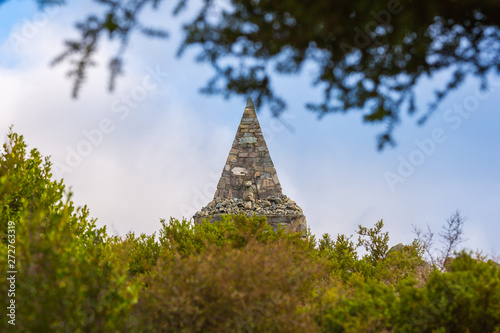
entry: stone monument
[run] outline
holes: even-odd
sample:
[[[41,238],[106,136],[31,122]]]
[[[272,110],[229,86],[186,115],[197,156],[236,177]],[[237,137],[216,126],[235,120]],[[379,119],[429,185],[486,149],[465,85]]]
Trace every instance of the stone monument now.
[[[244,112],[215,193],[214,199],[193,216],[195,223],[201,223],[203,219],[214,220],[219,220],[222,214],[244,214],[248,216],[256,215],[260,216],[265,215],[269,224],[275,228],[279,225],[283,225],[288,230],[294,232],[306,232],[306,220],[302,210],[296,203],[284,195],[257,117],[254,105],[249,97]]]

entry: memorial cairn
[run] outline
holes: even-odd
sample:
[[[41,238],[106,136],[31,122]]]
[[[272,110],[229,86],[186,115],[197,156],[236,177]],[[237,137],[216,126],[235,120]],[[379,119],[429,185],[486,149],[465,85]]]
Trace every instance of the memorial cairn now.
[[[244,112],[215,193],[213,200],[194,215],[194,223],[201,223],[204,218],[211,221],[220,220],[221,215],[230,214],[252,216],[256,215],[261,216],[265,215],[269,224],[276,229],[280,225],[292,232],[305,232],[307,227],[305,217],[301,208],[292,200],[282,193],[282,189],[262,132],[256,113],[254,105],[249,97]]]

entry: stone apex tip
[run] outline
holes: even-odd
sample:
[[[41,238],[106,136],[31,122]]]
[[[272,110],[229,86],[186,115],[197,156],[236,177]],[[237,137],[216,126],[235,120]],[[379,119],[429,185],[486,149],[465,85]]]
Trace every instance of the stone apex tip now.
[[[248,97],[247,101],[246,108],[255,108],[255,107],[250,97]]]

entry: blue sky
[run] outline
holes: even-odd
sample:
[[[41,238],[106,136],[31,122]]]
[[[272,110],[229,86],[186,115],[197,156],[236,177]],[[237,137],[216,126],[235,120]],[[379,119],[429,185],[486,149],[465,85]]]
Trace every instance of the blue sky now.
[[[194,49],[180,59],[175,57],[179,41],[179,24],[183,18],[171,19],[169,7],[145,14],[149,22],[169,29],[172,37],[164,42],[133,36],[126,58],[126,76],[119,80],[117,91],[110,95],[107,91],[106,61],[116,46],[104,43],[98,58],[99,67],[93,70],[78,100],[70,99],[70,83],[65,76],[65,66],[51,68],[47,65],[62,49],[62,40],[75,34],[73,23],[85,13],[99,9],[89,2],[77,2],[44,15],[31,2],[11,0],[0,7],[0,132],[5,135],[10,124],[25,137],[30,146],[38,148],[60,166],[74,165],[59,172],[75,193],[75,202],[80,205],[87,204],[98,223],[121,235],[129,231],[150,233],[159,230],[159,218],[190,216],[211,200],[245,105],[245,97],[228,100],[201,95],[198,91],[212,74],[208,65],[194,63]],[[303,106],[306,102],[319,99],[321,92],[310,85],[314,67],[307,66],[300,76],[275,78],[276,89],[290,105],[282,119],[294,129],[290,132],[264,109],[258,115],[284,192],[303,208],[313,234],[353,234],[359,223],[369,227],[382,218],[391,237],[390,244],[407,243],[413,239],[412,224],[423,227],[428,224],[437,232],[452,212],[458,209],[468,218],[465,229],[467,247],[499,256],[500,176],[499,131],[500,77],[491,77],[492,87],[489,94],[478,92],[479,83],[472,78],[446,99],[425,126],[417,126],[415,117],[406,116],[395,132],[398,147],[379,153],[375,147],[375,137],[383,128],[362,124],[360,112],[327,116],[320,120]],[[423,111],[432,98],[433,90],[445,82],[447,72],[419,82],[417,93],[419,110]],[[26,33],[31,32],[16,49],[11,39]],[[130,105],[125,100],[134,93],[137,98]],[[79,148],[86,155],[75,158]]]

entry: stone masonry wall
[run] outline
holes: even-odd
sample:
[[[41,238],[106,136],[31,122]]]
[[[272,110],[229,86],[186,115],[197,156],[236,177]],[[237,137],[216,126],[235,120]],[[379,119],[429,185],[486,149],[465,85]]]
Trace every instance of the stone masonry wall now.
[[[237,198],[233,199],[225,199],[217,198],[212,201],[194,216],[195,223],[201,223],[203,219],[220,220],[220,216],[224,214],[243,214],[250,217],[255,214],[259,216],[265,215],[269,224],[275,228],[280,225],[285,227],[288,231],[295,232],[302,232],[306,231],[306,221],[301,208],[292,200],[285,196],[279,197],[271,197],[261,200],[257,200],[253,202],[249,201],[245,201]]]
[[[278,196],[282,195],[282,189],[262,132],[253,104],[250,99],[245,109],[231,149],[218,184],[214,198],[242,198],[247,195],[253,196],[256,199],[263,199],[272,196]]]
[[[194,223],[201,223],[203,219],[214,220],[219,220],[221,215],[226,214],[265,215],[269,224],[276,228],[280,225],[285,226],[287,230],[294,232],[305,232],[307,228],[306,220],[301,208],[292,200],[283,195],[281,185],[272,161],[252,102],[249,98],[220,179],[213,200],[194,215]]]

